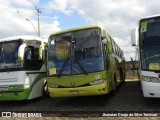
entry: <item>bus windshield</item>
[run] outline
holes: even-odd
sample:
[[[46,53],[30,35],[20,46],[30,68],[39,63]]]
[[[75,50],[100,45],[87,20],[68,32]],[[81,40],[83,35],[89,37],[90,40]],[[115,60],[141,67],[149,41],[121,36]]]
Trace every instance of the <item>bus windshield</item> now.
[[[17,68],[21,67],[21,65],[18,61],[18,49],[21,44],[20,40],[18,43],[18,41],[14,42],[16,41],[12,42],[4,42],[0,43],[0,69],[13,68]]]
[[[158,70],[159,72],[160,68],[160,18],[152,18],[150,19],[149,19],[145,21],[141,21],[141,25],[140,32],[141,32],[140,37],[141,43],[140,41],[141,47],[141,57],[142,69],[147,70],[155,71]]]
[[[53,36],[50,38],[48,50],[48,75],[54,75],[59,76],[64,75],[83,74],[87,74],[90,72],[95,72],[99,71],[104,70],[104,64],[102,50],[101,37],[100,33],[100,29],[96,28],[88,29],[70,32],[65,33]]]

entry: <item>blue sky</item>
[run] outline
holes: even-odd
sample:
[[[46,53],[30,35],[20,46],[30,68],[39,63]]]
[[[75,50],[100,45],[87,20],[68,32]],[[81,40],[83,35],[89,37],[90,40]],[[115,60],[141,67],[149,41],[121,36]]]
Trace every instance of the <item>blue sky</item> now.
[[[40,16],[41,37],[48,39],[49,35],[54,32],[61,30],[83,25],[87,25],[99,23],[103,24],[119,46],[121,47],[124,52],[128,61],[131,57],[135,58],[135,50],[131,47],[130,36],[130,30],[136,27],[140,18],[151,15],[158,14],[160,13],[160,1],[158,0],[143,0],[103,0],[46,0],[0,0],[0,9],[1,13],[0,18],[1,19],[0,24],[0,38],[9,37],[19,35],[37,35],[33,27],[34,25],[37,31],[37,14],[35,8],[36,5],[42,12]],[[30,21],[26,21],[26,18],[30,20]],[[32,26],[31,22],[34,23]]]

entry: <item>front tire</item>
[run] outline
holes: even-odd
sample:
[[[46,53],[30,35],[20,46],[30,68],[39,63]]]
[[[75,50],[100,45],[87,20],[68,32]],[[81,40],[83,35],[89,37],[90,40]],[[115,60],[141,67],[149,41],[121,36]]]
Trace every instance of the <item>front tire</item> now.
[[[48,97],[49,95],[47,82],[45,82],[43,88],[43,95],[44,97]]]
[[[117,82],[116,75],[114,75],[114,90],[117,90],[118,86]]]

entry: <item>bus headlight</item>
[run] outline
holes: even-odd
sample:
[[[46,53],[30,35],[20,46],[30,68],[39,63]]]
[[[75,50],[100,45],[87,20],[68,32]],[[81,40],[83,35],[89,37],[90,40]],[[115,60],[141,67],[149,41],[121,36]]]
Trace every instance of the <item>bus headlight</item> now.
[[[53,88],[58,88],[59,86],[60,85],[52,84],[48,84],[48,87]]]
[[[24,86],[22,85],[10,85],[9,88],[11,90],[23,90],[24,88]]]
[[[151,82],[160,83],[160,82],[159,78],[155,77],[145,76],[141,76],[141,79],[144,81]]]
[[[105,82],[105,80],[96,80],[91,82],[88,84],[93,85],[100,84]]]

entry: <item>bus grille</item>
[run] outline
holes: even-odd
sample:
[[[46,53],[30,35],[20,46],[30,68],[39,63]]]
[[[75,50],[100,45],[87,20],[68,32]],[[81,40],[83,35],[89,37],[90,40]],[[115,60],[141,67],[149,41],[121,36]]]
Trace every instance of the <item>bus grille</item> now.
[[[1,83],[4,82],[2,83],[6,82],[8,83],[9,82],[17,82],[17,78],[9,78],[7,79],[0,79],[0,83]]]
[[[0,87],[0,91],[7,91],[8,89],[8,85],[1,85]]]

